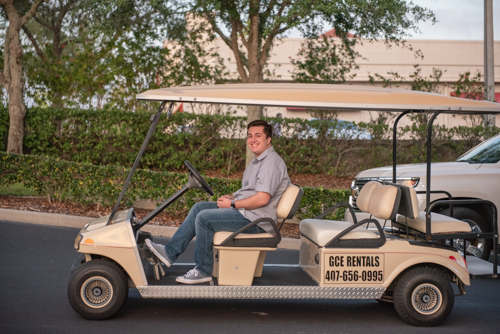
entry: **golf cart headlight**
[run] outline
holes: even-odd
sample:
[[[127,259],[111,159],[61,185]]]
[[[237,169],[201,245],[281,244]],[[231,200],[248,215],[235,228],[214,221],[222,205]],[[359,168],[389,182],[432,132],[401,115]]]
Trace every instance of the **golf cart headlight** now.
[[[418,183],[419,183],[420,179],[419,177],[413,177],[411,178],[406,178],[396,179],[396,183],[402,185],[409,187],[417,187]]]

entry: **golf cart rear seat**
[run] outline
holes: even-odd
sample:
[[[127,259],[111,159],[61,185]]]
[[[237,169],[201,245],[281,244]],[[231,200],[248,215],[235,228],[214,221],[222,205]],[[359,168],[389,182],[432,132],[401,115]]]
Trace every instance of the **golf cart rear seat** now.
[[[214,262],[213,277],[218,277],[218,285],[229,285],[248,286],[252,285],[253,277],[261,277],[265,258],[267,251],[275,251],[281,239],[280,233],[275,221],[271,218],[259,218],[236,232],[231,232],[223,231],[215,233],[213,241],[214,249]],[[293,218],[300,204],[303,195],[303,191],[298,185],[290,185],[283,194],[277,206],[277,217],[284,220]],[[244,234],[244,230],[263,222],[265,222],[271,225],[274,231],[274,236],[270,233]]]
[[[401,185],[397,185],[402,191],[402,198],[400,207],[395,221],[401,225],[397,227],[404,228],[407,226],[411,229],[422,233],[426,233],[426,211],[419,212],[417,194],[415,189]],[[469,224],[463,221],[444,215],[432,212],[431,215],[431,232],[437,234],[471,232],[471,228]]]
[[[300,233],[319,247],[349,247],[353,246],[364,247],[379,247],[385,243],[385,237],[380,225],[376,219],[369,218],[353,224],[349,222],[320,219],[340,206],[350,206],[346,203],[340,203],[327,210],[315,219],[306,219],[300,222]],[[391,185],[384,185],[378,182],[370,181],[361,190],[357,200],[358,207],[364,212],[368,213],[373,217],[384,220],[394,219],[397,213],[401,197],[401,191],[398,187]],[[374,223],[378,230],[378,234],[361,226],[370,223]]]

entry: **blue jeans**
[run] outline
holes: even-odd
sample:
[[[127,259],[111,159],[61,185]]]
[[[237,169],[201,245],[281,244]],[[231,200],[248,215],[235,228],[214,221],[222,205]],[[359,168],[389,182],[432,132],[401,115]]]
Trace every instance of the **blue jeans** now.
[[[172,238],[165,246],[165,251],[171,264],[175,262],[180,254],[184,252],[188,246],[189,242],[196,236],[195,251],[195,261],[198,271],[205,275],[211,276],[213,269],[213,239],[215,232],[222,231],[227,231],[234,232],[251,222],[243,216],[237,209],[219,209],[216,202],[199,202],[194,205],[184,221]],[[259,226],[253,226],[243,233],[259,233],[264,232]]]

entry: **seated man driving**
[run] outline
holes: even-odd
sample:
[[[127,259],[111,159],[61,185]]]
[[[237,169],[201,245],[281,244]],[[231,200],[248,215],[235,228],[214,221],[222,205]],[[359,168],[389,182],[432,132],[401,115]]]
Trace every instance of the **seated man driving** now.
[[[275,151],[272,145],[272,126],[262,120],[256,120],[247,125],[247,146],[256,155],[244,171],[241,188],[232,195],[225,195],[218,198],[216,202],[201,202],[194,205],[184,221],[172,238],[166,245],[154,243],[148,238],[146,243],[153,253],[168,267],[177,260],[178,256],[186,250],[190,241],[196,236],[195,251],[195,267],[184,275],[177,277],[176,281],[180,283],[193,284],[212,281],[213,259],[213,238],[215,233],[221,231],[235,232],[256,219],[263,217],[269,217],[277,221],[276,209],[281,196],[290,184],[290,180],[284,161]],[[243,233],[260,233],[265,232],[261,226],[253,226]]]

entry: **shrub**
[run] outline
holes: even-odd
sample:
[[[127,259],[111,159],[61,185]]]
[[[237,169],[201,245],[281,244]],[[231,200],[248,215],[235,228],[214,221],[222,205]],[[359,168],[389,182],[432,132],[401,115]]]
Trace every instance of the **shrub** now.
[[[32,187],[41,195],[47,196],[51,200],[71,200],[85,204],[92,203],[98,203],[108,207],[114,205],[122,188],[130,169],[119,166],[98,166],[89,164],[64,161],[58,158],[0,153],[0,177],[4,186],[21,182],[27,186]],[[151,199],[159,204],[186,185],[188,177],[186,173],[158,172],[139,168],[135,173],[131,183],[124,197],[122,204],[129,206],[137,199]],[[347,201],[348,197],[348,191],[305,187],[304,195],[298,215],[300,219],[314,217],[328,207],[338,202]],[[201,190],[191,190],[173,204],[171,208],[181,215],[185,215],[191,206],[198,201],[208,200],[209,196]],[[240,188],[242,181],[217,178],[206,178],[215,193],[211,201],[222,195],[232,193]]]
[[[114,110],[95,110],[32,108],[27,110],[24,152],[28,154],[48,156],[64,160],[97,165],[131,166],[149,128],[151,113]],[[275,149],[286,161],[290,174],[309,173],[339,176],[351,176],[364,169],[392,164],[392,130],[385,124],[347,123],[340,124],[332,119],[320,119],[313,121],[297,119],[266,118],[281,129],[281,136],[273,138]],[[202,170],[220,170],[228,174],[244,168],[246,119],[242,117],[181,113],[176,113],[168,121],[163,114],[141,161],[140,168],[156,170],[182,171],[184,167],[182,162],[187,159]],[[485,138],[498,133],[498,128],[486,128],[482,126],[460,127],[448,129],[440,126],[435,131],[433,161],[446,161],[457,157]],[[425,138],[426,126],[411,125],[399,128],[398,133],[403,134],[405,139],[399,141],[399,145],[407,145],[398,158],[399,163],[423,162],[426,158]],[[8,110],[0,107],[0,137],[6,141],[8,129]],[[352,128],[371,133],[372,140],[357,139]]]

